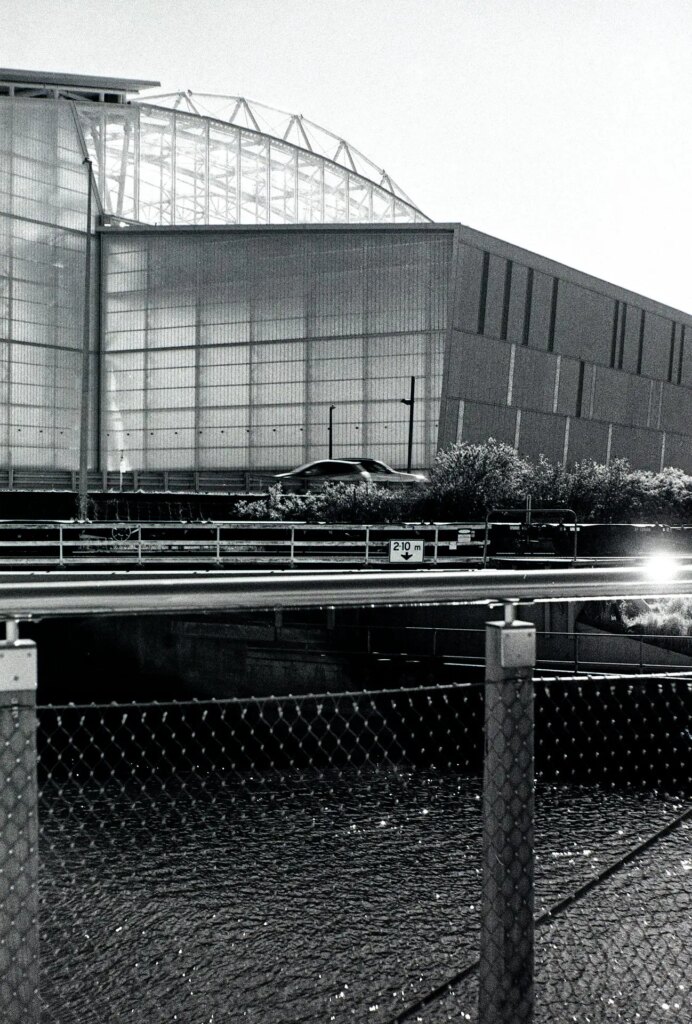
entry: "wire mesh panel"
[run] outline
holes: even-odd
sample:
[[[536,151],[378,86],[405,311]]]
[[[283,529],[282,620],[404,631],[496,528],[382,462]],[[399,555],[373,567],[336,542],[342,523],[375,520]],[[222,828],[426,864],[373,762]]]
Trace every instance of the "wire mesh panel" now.
[[[483,873],[482,791],[484,687],[472,684],[299,697],[128,705],[40,707],[41,995],[44,1021],[163,1020],[417,1021],[480,1020],[478,979]],[[514,939],[535,928],[535,1021],[688,1021],[692,908],[690,835],[689,678],[536,680],[535,687],[536,820],[521,831],[534,860],[536,886],[526,887],[508,863],[497,879],[525,908],[505,923]],[[520,829],[530,778],[530,760],[520,758],[500,785],[512,825]],[[531,753],[527,719],[509,686],[494,712],[509,748],[518,729],[519,748]]]
[[[477,933],[474,917],[480,891],[478,864],[482,689],[479,685],[311,697],[137,706],[42,707],[40,712],[42,997],[45,1021],[266,1021],[385,1020],[420,991],[428,991],[453,971],[460,955],[473,956]]]

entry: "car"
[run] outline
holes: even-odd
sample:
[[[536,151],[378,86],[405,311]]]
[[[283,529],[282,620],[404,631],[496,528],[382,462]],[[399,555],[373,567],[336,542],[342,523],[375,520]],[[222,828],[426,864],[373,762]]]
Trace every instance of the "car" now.
[[[382,461],[366,458],[319,460],[301,466],[288,472],[277,474],[274,478],[285,491],[293,493],[305,493],[339,483],[360,484],[376,484],[380,486],[400,486],[419,485],[428,481],[423,473],[410,473],[395,470]]]
[[[345,483],[355,485],[371,483],[371,474],[356,461],[350,460],[335,460],[326,459],[312,462],[300,466],[293,470],[275,475],[274,480],[281,485],[283,490],[289,493],[306,493],[310,491],[320,490],[330,485]]]
[[[363,467],[370,475],[372,483],[382,486],[407,485],[420,485],[428,482],[427,476],[419,472],[414,473],[395,470],[384,462],[367,457],[346,460],[352,461]]]

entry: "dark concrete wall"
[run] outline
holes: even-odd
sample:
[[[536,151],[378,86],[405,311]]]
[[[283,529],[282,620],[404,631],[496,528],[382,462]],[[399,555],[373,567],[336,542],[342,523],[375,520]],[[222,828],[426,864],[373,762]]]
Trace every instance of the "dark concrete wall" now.
[[[461,440],[476,442],[495,436],[534,458],[542,453],[552,460],[571,462],[588,457],[603,461],[626,457],[634,467],[656,470],[671,464],[692,473],[692,316],[459,225],[456,232],[451,271],[450,319],[445,357],[439,447]]]

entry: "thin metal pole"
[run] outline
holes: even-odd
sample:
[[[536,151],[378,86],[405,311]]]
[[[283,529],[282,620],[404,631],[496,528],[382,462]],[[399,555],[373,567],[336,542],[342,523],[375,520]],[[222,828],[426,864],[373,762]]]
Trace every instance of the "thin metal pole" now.
[[[93,171],[91,159],[85,158],[88,185],[87,198],[85,265],[85,283],[81,371],[81,385],[79,447],[78,508],[78,517],[82,522],[88,518],[88,469],[89,447],[90,391],[90,334],[91,322],[90,317],[91,293],[91,234]]]
[[[413,436],[415,401],[415,387],[416,377],[411,375],[410,392],[410,397],[407,399],[401,399],[401,403],[409,407],[408,451],[407,458],[407,471],[411,472],[412,462]]]
[[[331,404],[329,408],[328,442],[328,458],[333,459],[333,413],[335,409],[335,405]]]

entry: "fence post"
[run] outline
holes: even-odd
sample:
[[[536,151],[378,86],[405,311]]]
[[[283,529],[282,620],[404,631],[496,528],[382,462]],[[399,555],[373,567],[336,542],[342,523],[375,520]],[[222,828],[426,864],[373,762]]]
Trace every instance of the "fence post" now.
[[[486,622],[485,745],[483,793],[483,890],[482,894],[479,983],[479,1024],[528,1024],[533,1020],[534,910],[534,793],[533,670],[536,648],[536,631],[532,623],[514,620],[515,604],[506,601],[504,622]]]
[[[38,984],[39,944],[38,915],[38,834],[36,754],[36,647],[33,641],[17,639],[17,624],[8,620],[6,640],[0,640],[0,1019],[5,1024],[39,1024]]]

